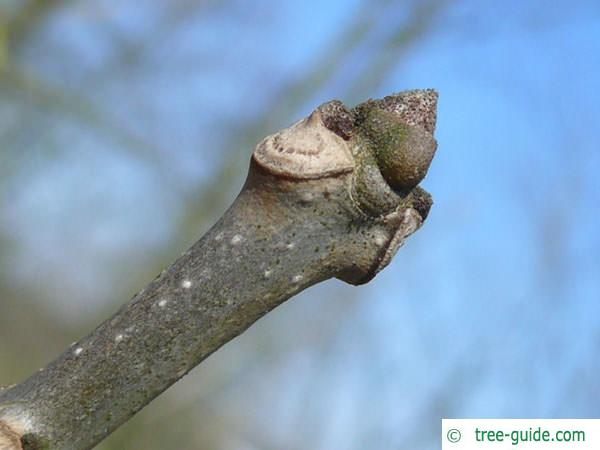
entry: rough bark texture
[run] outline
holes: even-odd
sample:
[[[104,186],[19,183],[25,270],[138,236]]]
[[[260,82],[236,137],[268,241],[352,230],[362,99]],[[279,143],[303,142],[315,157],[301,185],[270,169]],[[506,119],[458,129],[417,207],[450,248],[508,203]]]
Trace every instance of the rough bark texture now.
[[[19,385],[0,391],[0,450],[48,448],[66,450],[91,448],[222,345],[247,329],[252,323],[301,290],[333,276],[355,285],[367,282],[386,266],[406,238],[423,224],[431,205],[430,195],[417,186],[426,173],[436,148],[433,132],[435,126],[437,94],[431,90],[406,92],[364,103],[351,110],[336,100],[322,105],[307,118],[259,143],[253,155],[247,181],[235,202],[210,231],[112,317],[70,348],[51,364]]]

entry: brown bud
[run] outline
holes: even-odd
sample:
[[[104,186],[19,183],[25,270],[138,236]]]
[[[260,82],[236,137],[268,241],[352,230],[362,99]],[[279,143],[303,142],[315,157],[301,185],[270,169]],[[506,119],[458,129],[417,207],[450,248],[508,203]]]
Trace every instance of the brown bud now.
[[[362,119],[361,128],[364,134],[369,140],[380,171],[389,185],[395,190],[401,192],[408,192],[421,182],[425,176],[435,153],[437,145],[435,140],[431,134],[420,126],[407,124],[396,114],[379,108],[376,103],[371,103],[367,110],[362,112]]]

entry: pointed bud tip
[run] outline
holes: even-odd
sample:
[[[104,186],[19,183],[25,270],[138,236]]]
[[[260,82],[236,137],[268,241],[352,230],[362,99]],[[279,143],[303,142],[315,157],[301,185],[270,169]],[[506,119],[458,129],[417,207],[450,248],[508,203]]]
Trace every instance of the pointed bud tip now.
[[[416,125],[420,126],[433,135],[436,126],[438,93],[433,89],[418,89],[405,91],[385,97],[376,101],[379,107],[387,111],[395,114],[405,123],[409,125]]]

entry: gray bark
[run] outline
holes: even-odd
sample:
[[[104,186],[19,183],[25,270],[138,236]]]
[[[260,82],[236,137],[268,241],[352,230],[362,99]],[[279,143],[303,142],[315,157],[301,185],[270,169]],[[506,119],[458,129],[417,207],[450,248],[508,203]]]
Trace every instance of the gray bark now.
[[[437,94],[431,90],[406,92],[348,109],[337,100],[322,105],[306,119],[258,144],[251,161],[248,177],[241,193],[223,217],[193,246],[111,318],[68,349],[50,365],[16,386],[0,391],[0,449],[43,448],[67,450],[91,448],[222,345],[240,334],[259,318],[295,294],[316,283],[334,277],[356,285],[367,282],[385,267],[406,238],[423,224],[431,205],[431,196],[416,185],[424,178],[435,151],[434,132]]]

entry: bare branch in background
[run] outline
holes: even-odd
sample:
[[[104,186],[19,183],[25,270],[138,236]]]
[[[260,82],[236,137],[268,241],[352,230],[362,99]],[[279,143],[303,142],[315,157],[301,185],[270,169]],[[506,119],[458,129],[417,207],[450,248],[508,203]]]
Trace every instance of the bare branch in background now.
[[[4,24],[6,31],[8,43],[8,48],[12,51],[18,50],[23,41],[32,35],[35,30],[46,18],[49,14],[58,9],[71,0],[30,0],[24,2],[19,8],[14,15],[7,20]]]
[[[153,169],[160,165],[158,157],[163,152],[148,140],[137,135],[121,125],[118,121],[111,118],[110,114],[98,107],[94,102],[87,100],[84,96],[71,93],[49,84],[22,69],[9,65],[4,71],[0,72],[0,88],[4,88],[8,95],[17,95],[29,99],[41,108],[60,113],[74,121],[82,123],[110,138],[117,144],[124,147],[141,163],[148,165]],[[166,188],[176,189],[177,184],[174,179],[170,179],[165,175]]]

